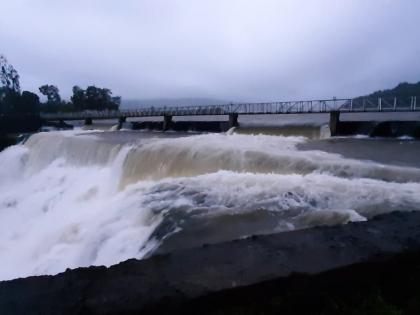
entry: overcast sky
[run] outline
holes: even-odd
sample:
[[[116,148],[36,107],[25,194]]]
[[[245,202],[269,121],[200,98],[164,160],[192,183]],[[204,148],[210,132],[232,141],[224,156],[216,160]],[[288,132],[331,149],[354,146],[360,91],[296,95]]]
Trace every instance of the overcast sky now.
[[[41,84],[53,84],[58,86],[63,96],[69,97],[73,85],[94,85],[107,87],[125,99],[141,98],[204,97],[238,101],[309,99],[353,96],[392,86],[402,81],[420,82],[420,0],[90,0],[0,0],[0,50],[20,73],[22,88],[35,91]]]

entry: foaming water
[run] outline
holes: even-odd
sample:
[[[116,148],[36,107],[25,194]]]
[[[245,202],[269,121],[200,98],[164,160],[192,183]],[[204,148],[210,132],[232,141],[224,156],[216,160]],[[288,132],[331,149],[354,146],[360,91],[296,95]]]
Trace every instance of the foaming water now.
[[[370,162],[343,158],[339,155],[316,150],[310,151],[297,151],[296,145],[305,141],[304,137],[291,137],[256,135],[229,135],[214,134],[172,139],[163,139],[144,143],[131,150],[128,155],[124,167],[124,175],[121,183],[124,185],[145,179],[161,179],[166,177],[191,176],[225,170],[240,172],[289,174],[308,174],[314,172],[328,173],[339,177],[365,177],[384,180],[401,182],[410,181],[420,181],[420,169],[407,167],[387,166]]]
[[[23,145],[13,146],[0,153],[0,254],[2,258],[0,280],[32,275],[54,274],[69,268],[93,265],[111,265],[130,258],[143,258],[155,253],[245,237],[255,234],[265,234],[322,225],[334,225],[366,220],[377,214],[398,210],[420,210],[420,169],[414,167],[394,166],[347,158],[340,155],[317,150],[299,151],[297,147],[307,142],[307,138],[262,135],[226,134],[206,134],[177,137],[158,134],[136,134],[137,138],[118,142],[119,132],[106,133],[73,131],[35,134]]]

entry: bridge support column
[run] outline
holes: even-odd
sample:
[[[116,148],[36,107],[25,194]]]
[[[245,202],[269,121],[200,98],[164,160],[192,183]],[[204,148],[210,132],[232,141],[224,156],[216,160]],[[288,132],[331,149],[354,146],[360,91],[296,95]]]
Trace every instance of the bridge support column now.
[[[240,126],[239,125],[238,120],[238,113],[230,113],[229,116],[229,128],[236,127]]]
[[[172,123],[172,116],[170,115],[164,115],[163,127],[163,131],[165,131],[169,129],[171,127]]]
[[[124,116],[120,116],[118,119],[118,129],[121,129],[123,125],[123,123],[127,122],[126,121],[126,117]]]
[[[338,111],[331,111],[330,114],[330,118],[329,125],[331,136],[336,136],[338,135],[339,127],[340,119],[339,121],[340,116],[340,112]]]
[[[86,118],[84,123],[86,124],[84,125],[92,125],[93,121],[92,118]]]

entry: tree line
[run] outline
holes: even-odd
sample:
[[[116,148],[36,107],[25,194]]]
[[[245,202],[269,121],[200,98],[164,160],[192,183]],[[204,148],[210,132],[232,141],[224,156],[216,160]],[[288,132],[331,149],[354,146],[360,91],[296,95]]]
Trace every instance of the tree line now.
[[[416,83],[411,83],[405,82],[399,83],[396,87],[392,89],[380,90],[370,94],[365,97],[379,98],[382,97],[382,98],[387,97],[395,97],[403,99],[404,98],[415,96],[420,96],[420,81]]]
[[[89,86],[85,89],[75,85],[72,90],[73,94],[69,101],[63,100],[60,95],[58,87],[54,85],[43,85],[39,88],[39,92],[46,97],[46,102],[41,102],[38,95],[29,91],[21,91],[20,84],[19,75],[15,68],[11,65],[3,55],[0,55],[0,115],[38,114],[41,112],[66,112],[90,110],[118,110],[121,103],[121,97],[117,96],[113,96],[110,89],[93,86]]]

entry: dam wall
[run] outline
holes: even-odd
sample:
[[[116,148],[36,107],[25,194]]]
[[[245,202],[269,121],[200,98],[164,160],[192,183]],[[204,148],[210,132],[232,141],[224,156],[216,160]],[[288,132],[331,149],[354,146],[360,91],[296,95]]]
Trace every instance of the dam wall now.
[[[399,137],[408,136],[416,139],[420,139],[420,122],[416,121],[346,121],[340,121],[336,129],[335,136],[341,136],[364,135],[372,137],[392,137],[396,138]]]
[[[147,129],[152,130],[167,130],[169,129],[175,131],[187,131],[210,132],[224,132],[230,129],[230,123],[227,121],[172,121],[165,126],[165,121],[144,121],[142,122],[132,122],[132,129],[135,130]]]
[[[411,137],[416,139],[420,139],[420,121],[340,121],[339,116],[332,114],[329,125],[332,136],[347,136],[364,135],[372,137],[392,137],[396,138],[406,136]],[[140,130],[144,129],[153,130],[191,131],[204,132],[226,132],[232,127],[232,123],[228,121],[172,121],[168,122],[162,121],[144,121],[140,122],[131,122],[132,130]],[[239,124],[235,124],[237,127]],[[277,127],[271,127],[275,129]]]

